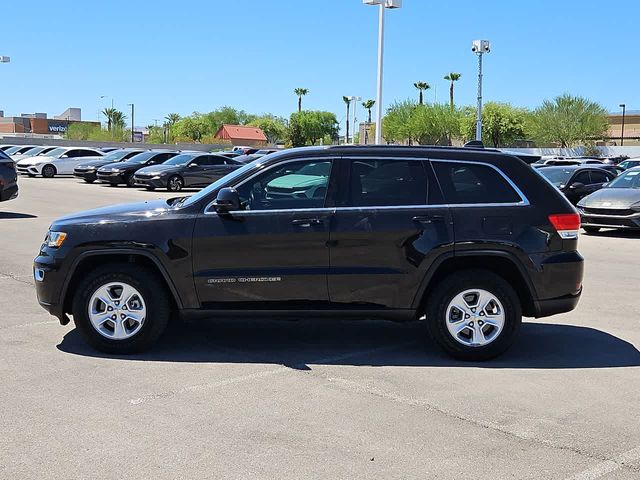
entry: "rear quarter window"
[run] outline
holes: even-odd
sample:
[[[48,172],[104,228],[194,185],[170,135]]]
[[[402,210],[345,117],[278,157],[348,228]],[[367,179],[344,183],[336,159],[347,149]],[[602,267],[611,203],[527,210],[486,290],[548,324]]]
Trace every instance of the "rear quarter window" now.
[[[433,164],[436,175],[443,191],[446,204],[475,204],[498,203],[518,203],[523,200],[520,196],[499,171],[490,166],[471,163],[443,162],[434,161]]]

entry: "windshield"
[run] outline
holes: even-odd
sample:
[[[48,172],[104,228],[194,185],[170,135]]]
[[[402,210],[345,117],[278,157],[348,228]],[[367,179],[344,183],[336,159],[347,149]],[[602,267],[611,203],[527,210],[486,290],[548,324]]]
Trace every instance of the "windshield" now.
[[[636,166],[640,165],[640,160],[627,160],[620,163],[619,162],[619,166],[625,169],[631,168]]]
[[[565,185],[575,170],[562,167],[547,167],[545,168],[538,169],[539,173],[546,178],[554,185],[558,187]]]
[[[194,155],[186,154],[180,154],[182,155],[178,155],[163,163],[163,165],[184,165],[186,164],[194,158]]]
[[[145,162],[150,159],[159,153],[150,151],[148,152],[143,152],[136,155],[135,155],[127,160],[128,162],[140,164]]]
[[[102,157],[105,161],[114,162],[121,160],[124,157],[130,153],[130,151],[128,150],[115,150]]]
[[[17,146],[9,148],[4,152],[8,155],[12,155],[15,154],[20,151],[20,150],[26,148],[23,146]]]
[[[47,156],[57,157],[61,155],[67,151],[67,149],[65,148],[59,147],[57,148],[56,148],[47,153]]]
[[[46,147],[34,147],[22,153],[24,154],[22,155],[32,155],[30,156],[36,155],[42,151]]]
[[[240,177],[260,164],[262,157],[250,163],[246,164],[214,182],[199,192],[189,197],[187,197],[183,204],[185,206],[191,205],[199,201],[207,196],[212,192],[236,178]]]
[[[608,184],[606,188],[632,188],[636,189],[640,188],[640,170],[635,170],[631,171],[628,171],[621,174],[616,178]]]

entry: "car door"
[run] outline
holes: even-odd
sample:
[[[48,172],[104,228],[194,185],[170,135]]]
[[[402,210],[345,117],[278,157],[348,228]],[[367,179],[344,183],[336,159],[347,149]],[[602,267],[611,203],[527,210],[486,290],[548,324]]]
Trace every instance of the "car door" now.
[[[333,209],[325,205],[334,160],[325,158],[315,159],[309,158],[286,161],[269,167],[235,185],[241,199],[243,209],[227,215],[219,215],[210,207],[197,217],[193,240],[193,265],[195,286],[203,308],[274,309],[294,309],[328,304],[327,275],[329,264],[329,250],[328,245],[330,221]]]
[[[340,185],[335,214],[330,233],[330,265],[328,281],[330,301],[336,306],[379,309],[410,309],[417,295],[426,272],[439,255],[453,254],[453,229],[449,209],[444,203],[433,173],[427,162],[417,158],[347,158],[341,159]]]
[[[84,161],[87,156],[93,156],[100,155],[99,153],[93,150],[79,149],[70,149],[61,156],[59,160],[55,162],[56,168],[58,174],[72,174],[75,167]]]
[[[571,203],[575,204],[582,198],[590,193],[590,186],[591,180],[589,170],[578,170],[571,178],[563,190],[564,193]]]
[[[181,173],[185,183],[184,187],[200,186],[203,182],[204,172],[208,159],[208,155],[198,155],[188,162]]]
[[[205,186],[223,177],[240,166],[238,163],[218,155],[210,155],[208,158],[208,163],[205,167],[202,176],[202,186]]]
[[[590,170],[590,181],[587,195],[592,193],[602,188],[604,184],[612,180],[616,176],[612,173],[599,169]]]

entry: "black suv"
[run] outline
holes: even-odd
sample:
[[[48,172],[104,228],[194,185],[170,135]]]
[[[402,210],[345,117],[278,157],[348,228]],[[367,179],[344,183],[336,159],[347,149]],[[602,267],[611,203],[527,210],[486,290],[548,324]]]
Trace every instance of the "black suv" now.
[[[0,151],[0,201],[6,201],[17,197],[18,195],[17,173],[14,161],[6,154],[2,151]]]
[[[72,313],[77,328],[90,344],[104,352],[125,353],[144,351],[161,336],[173,311],[186,318],[223,316],[282,317],[328,316],[424,320],[432,337],[450,354],[463,359],[479,360],[494,357],[507,349],[517,336],[522,316],[543,317],[574,309],[582,291],[583,259],[576,250],[580,216],[562,194],[518,158],[494,150],[469,148],[347,146],[293,149],[271,154],[238,169],[193,196],[102,208],[54,220],[34,264],[38,302],[65,325]]]

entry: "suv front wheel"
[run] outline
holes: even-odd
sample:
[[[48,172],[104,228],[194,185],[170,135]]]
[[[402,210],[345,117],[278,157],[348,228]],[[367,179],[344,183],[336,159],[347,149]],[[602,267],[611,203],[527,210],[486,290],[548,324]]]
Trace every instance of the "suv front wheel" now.
[[[426,311],[428,331],[437,344],[451,355],[462,360],[479,361],[494,358],[508,349],[514,341],[520,328],[522,316],[519,297],[507,281],[494,273],[486,270],[465,270],[446,277],[431,293],[428,298]]]
[[[97,350],[108,353],[124,354],[139,353],[149,348],[161,336],[167,325],[170,314],[170,307],[164,285],[150,272],[140,267],[135,267],[129,264],[115,264],[97,269],[83,279],[77,290],[72,307],[74,321],[80,333]]]

